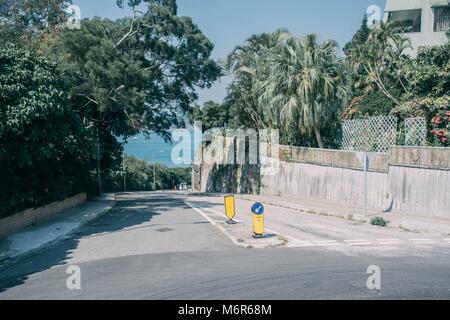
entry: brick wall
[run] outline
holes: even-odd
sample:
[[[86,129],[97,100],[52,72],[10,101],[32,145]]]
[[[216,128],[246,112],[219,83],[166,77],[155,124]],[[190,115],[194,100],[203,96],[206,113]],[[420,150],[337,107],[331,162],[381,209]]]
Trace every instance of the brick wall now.
[[[30,209],[24,211],[3,219],[0,219],[0,238],[5,238],[22,228],[26,228],[58,214],[68,209],[81,205],[87,201],[87,193],[82,193],[59,202],[55,202],[40,208]]]

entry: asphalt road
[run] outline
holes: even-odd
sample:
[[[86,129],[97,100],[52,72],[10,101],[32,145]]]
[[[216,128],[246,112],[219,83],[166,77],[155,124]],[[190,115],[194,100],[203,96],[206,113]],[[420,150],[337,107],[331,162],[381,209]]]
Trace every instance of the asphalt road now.
[[[257,299],[267,300],[280,299],[450,299],[450,244],[439,238],[430,239],[398,230],[383,229],[334,218],[302,214],[279,208],[268,208],[267,227],[287,237],[287,247],[264,249],[246,249],[237,246],[213,224],[223,222],[222,199],[170,193],[146,194],[125,194],[114,209],[81,228],[69,237],[35,252],[0,265],[0,299]],[[381,290],[367,289],[367,268],[373,264],[381,268]],[[81,290],[71,290],[66,287],[68,266],[79,266],[81,273]],[[252,203],[238,201],[238,218],[245,222],[249,219],[248,208]],[[201,209],[202,214],[188,206],[185,200]]]

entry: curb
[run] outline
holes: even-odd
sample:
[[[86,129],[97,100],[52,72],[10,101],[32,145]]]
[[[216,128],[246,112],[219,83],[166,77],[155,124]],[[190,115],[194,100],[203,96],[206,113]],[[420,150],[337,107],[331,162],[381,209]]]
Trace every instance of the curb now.
[[[278,239],[279,243],[273,244],[259,244],[251,243],[247,241],[240,239],[237,238],[233,235],[221,225],[216,225],[217,228],[221,231],[237,246],[247,249],[262,249],[277,248],[285,246],[288,242],[283,236],[278,234],[276,235]]]
[[[116,207],[118,201],[114,200],[110,200],[110,204],[93,217],[80,223],[77,227],[71,230],[67,233],[59,236],[52,240],[37,247],[21,253],[17,254],[18,255],[0,257],[0,267],[3,267],[2,263],[16,260],[25,256],[29,255],[38,251],[46,247],[64,239],[72,235],[80,228],[91,222]]]
[[[265,200],[257,200],[265,204],[288,209],[303,213],[337,218],[366,224],[371,225],[371,219],[375,217],[381,217],[387,219],[387,226],[384,228],[397,229],[406,232],[418,234],[422,233],[424,234],[435,233],[434,231],[426,230],[409,229],[406,225],[406,227],[400,223],[394,223],[389,220],[389,212],[383,212],[381,211],[377,214],[371,215],[367,217],[350,215],[335,215],[331,213],[324,211],[305,209],[281,203],[274,202]],[[240,195],[236,195],[236,198],[247,201],[256,201],[249,197]]]
[[[351,215],[334,215],[328,212],[324,211],[313,210],[309,209],[305,209],[294,206],[288,205],[283,203],[279,203],[265,200],[257,200],[262,203],[269,205],[288,209],[296,211],[303,213],[316,215],[332,217],[360,222],[367,222],[367,219],[363,219],[363,218],[358,216],[359,219],[355,219],[355,216]],[[242,200],[249,201],[255,201],[254,199],[247,197],[238,195],[237,198]]]
[[[281,235],[277,235],[278,239],[280,243],[276,244],[262,244],[262,245],[251,243],[247,241],[238,238],[234,235],[230,233],[227,229],[218,223],[216,222],[210,224],[215,227],[220,231],[228,238],[233,242],[233,244],[239,247],[247,249],[263,249],[280,247],[285,246],[287,242]],[[194,210],[203,215],[200,208],[187,201],[183,202]]]

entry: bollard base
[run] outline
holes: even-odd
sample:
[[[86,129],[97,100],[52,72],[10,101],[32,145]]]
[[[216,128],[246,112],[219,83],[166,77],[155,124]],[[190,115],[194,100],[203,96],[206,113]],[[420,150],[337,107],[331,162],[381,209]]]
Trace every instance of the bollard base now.
[[[238,223],[236,221],[232,220],[228,220],[226,223],[226,224],[231,225],[235,225]]]
[[[263,239],[266,237],[262,234],[254,234],[252,237],[255,239]]]

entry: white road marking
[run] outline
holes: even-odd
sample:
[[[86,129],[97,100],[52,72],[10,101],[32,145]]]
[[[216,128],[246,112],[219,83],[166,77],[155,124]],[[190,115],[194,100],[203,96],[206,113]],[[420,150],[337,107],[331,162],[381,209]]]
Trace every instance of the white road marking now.
[[[379,243],[377,244],[384,245],[388,245],[401,244],[401,241],[398,239],[378,239],[375,241]]]
[[[354,239],[352,240],[344,240],[348,245],[353,246],[364,246],[372,244],[368,241],[364,239]]]
[[[368,246],[372,244],[369,242],[363,242],[359,243],[355,242],[356,243],[348,243],[348,245],[353,246]]]
[[[317,246],[325,247],[332,246],[337,246],[342,245],[335,240],[325,240],[323,241],[314,241],[313,243]]]
[[[429,239],[408,239],[412,242],[417,243],[433,243],[433,240]]]
[[[413,241],[414,244],[434,244],[434,242],[430,241]]]
[[[271,233],[275,234],[280,235],[286,239],[288,241],[287,246],[290,247],[311,247],[313,246],[310,242],[301,240],[293,237],[281,234],[281,233],[271,229],[267,228],[265,228],[265,230]]]
[[[184,201],[185,204],[189,206],[194,210],[200,214],[208,221],[214,226],[216,227],[223,233],[237,246],[243,247],[243,244],[239,242],[237,238],[229,233],[226,229],[219,225],[214,221],[199,208],[192,204],[186,201]]]
[[[427,244],[429,245],[434,244],[434,241],[430,239],[408,239],[415,244]]]
[[[341,246],[341,244],[337,243],[330,243],[328,244],[315,244],[316,247],[328,247]]]
[[[209,208],[203,208],[203,210],[207,211],[214,215],[223,216],[224,216],[226,215],[222,213]]]
[[[207,212],[209,213],[205,213],[210,216],[222,217],[223,215],[215,213]],[[205,208],[204,210],[206,211]]]
[[[214,215],[224,217],[226,218],[226,215],[225,214],[212,209],[207,208],[203,208],[203,210],[207,211],[213,214]],[[234,220],[235,222],[242,223],[242,221],[235,219]]]
[[[285,245],[285,247],[290,248],[310,248],[316,246],[310,243],[298,243],[294,242],[288,238],[289,237],[284,236],[288,241]]]
[[[207,215],[201,210],[197,207],[190,203],[186,201],[184,201],[186,205],[190,206],[190,207],[201,215],[214,226],[215,226],[218,224],[214,221]]]

